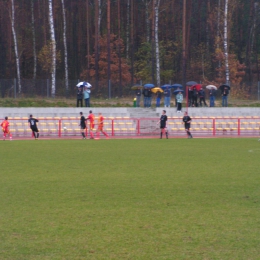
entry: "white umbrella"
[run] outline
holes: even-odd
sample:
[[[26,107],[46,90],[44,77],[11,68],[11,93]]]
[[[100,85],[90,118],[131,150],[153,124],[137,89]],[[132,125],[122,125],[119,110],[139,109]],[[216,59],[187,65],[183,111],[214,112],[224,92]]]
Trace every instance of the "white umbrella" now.
[[[86,82],[86,86],[87,88],[91,88],[92,86],[90,83]]]
[[[208,89],[212,89],[217,90],[217,87],[213,85],[207,85],[206,88]]]
[[[87,84],[87,82],[80,82],[75,86],[80,87],[88,85]]]

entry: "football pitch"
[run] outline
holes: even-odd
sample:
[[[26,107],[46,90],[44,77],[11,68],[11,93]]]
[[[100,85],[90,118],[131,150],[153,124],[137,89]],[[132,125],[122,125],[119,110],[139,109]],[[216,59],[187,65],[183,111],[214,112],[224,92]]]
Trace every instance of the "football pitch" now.
[[[194,139],[82,140],[48,140],[6,141],[0,143],[0,260],[30,260],[125,259],[193,259],[227,259],[259,259],[260,251],[260,142],[255,138]]]

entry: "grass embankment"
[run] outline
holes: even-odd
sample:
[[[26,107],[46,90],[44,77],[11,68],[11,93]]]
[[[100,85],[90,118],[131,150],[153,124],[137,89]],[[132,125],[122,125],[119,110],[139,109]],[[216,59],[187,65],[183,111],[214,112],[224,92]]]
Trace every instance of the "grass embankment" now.
[[[260,195],[259,156],[260,152],[259,143],[254,139],[175,139],[112,140],[72,140],[6,141],[1,143],[0,160],[0,223],[0,259],[10,260],[113,259],[220,259],[224,260],[237,259],[259,259],[260,251],[260,226],[259,217]]]

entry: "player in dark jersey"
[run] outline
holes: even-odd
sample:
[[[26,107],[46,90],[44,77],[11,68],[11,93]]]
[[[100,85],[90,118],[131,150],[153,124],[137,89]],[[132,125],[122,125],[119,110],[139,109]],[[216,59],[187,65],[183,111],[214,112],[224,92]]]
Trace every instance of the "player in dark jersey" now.
[[[80,125],[81,133],[83,138],[81,139],[86,139],[85,133],[86,125],[86,121],[85,117],[84,117],[82,112],[80,112],[80,117],[81,115],[80,120],[80,122],[79,127]]]
[[[159,124],[160,124],[161,133],[160,134],[160,139],[162,139],[163,132],[164,134],[165,132],[167,140],[168,138],[168,133],[166,125],[167,118],[168,119],[166,114],[166,110],[163,110],[162,114],[158,123]]]
[[[35,138],[36,141],[39,137],[39,131],[37,127],[37,122],[39,122],[38,119],[33,118],[33,115],[30,115],[30,118],[28,120],[29,125]]]
[[[192,120],[186,111],[184,114],[183,121],[185,128],[185,130],[188,136],[188,138],[193,138],[193,137],[190,132],[189,129],[190,131],[190,125]]]

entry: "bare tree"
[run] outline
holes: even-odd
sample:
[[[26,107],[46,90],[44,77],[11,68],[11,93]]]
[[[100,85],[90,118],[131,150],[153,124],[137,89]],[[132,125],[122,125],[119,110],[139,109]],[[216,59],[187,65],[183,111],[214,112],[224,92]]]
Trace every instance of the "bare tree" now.
[[[34,0],[31,0],[31,26],[32,30],[33,44],[33,62],[34,60],[33,67],[33,80],[37,79],[36,78],[37,66],[37,62],[36,45],[35,30],[35,26],[34,9]]]
[[[14,43],[15,56],[16,60],[17,77],[18,85],[18,92],[20,95],[21,91],[21,86],[20,69],[20,64],[18,50],[18,46],[16,33],[15,26],[15,15],[14,0],[11,0],[11,19],[12,31]]]
[[[183,10],[182,33],[182,74],[183,86],[185,86],[186,82],[186,0],[183,0]]]
[[[107,0],[107,63],[108,65],[107,72],[108,86],[110,91],[110,86],[111,71],[110,62],[111,64],[110,55],[110,21],[111,23],[110,18],[110,0]],[[109,93],[109,99],[110,97],[110,92]]]
[[[63,21],[63,35],[64,51],[64,56],[65,72],[65,83],[66,91],[68,92],[69,87],[68,78],[68,58],[67,45],[66,28],[66,12],[64,4],[64,0],[61,0],[62,7]]]
[[[55,97],[56,91],[56,44],[55,37],[54,24],[53,15],[52,4],[52,0],[48,0],[49,6],[49,20],[50,30],[50,34],[52,49],[52,57],[51,74],[51,96],[54,97]]]
[[[224,37],[223,41],[224,43],[224,47],[225,65],[226,83],[229,83],[230,77],[229,67],[228,50],[228,38],[227,34],[228,28],[228,4],[229,4],[228,0],[225,0],[224,17]]]
[[[155,34],[155,48],[156,66],[156,80],[157,86],[160,86],[160,60],[159,43],[158,30],[159,16],[159,12],[160,0],[156,0],[155,3],[154,10],[155,8],[154,14],[155,12],[155,30],[154,28]]]

